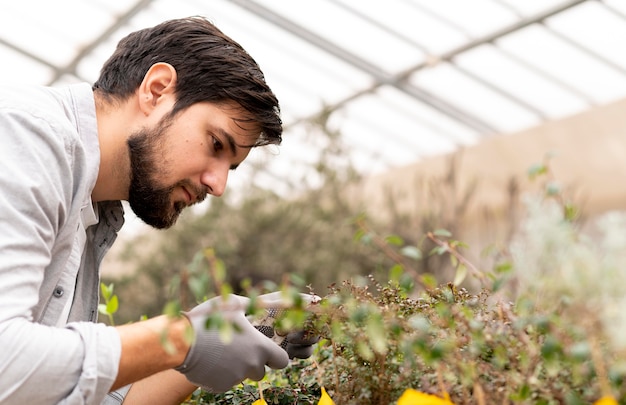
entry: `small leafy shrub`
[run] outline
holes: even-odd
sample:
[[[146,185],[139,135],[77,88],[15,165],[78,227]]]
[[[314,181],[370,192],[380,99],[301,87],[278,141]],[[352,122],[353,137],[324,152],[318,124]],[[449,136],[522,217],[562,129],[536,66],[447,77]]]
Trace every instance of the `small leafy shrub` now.
[[[571,207],[549,198],[530,201],[528,217],[507,252],[502,255],[492,271],[478,271],[461,255],[462,244],[443,231],[429,233],[427,237],[437,245],[429,255],[448,255],[457,272],[453,281],[436,285],[430,275],[414,273],[402,256],[419,260],[420,247],[406,246],[396,237],[380,237],[361,227],[356,238],[367,243],[374,241],[391,255],[398,258],[386,281],[357,277],[332,286],[302,326],[323,337],[312,359],[293,362],[286,370],[272,370],[260,384],[246,382],[223,394],[195,393],[188,404],[250,404],[260,398],[260,390],[267,404],[317,404],[323,386],[336,404],[347,405],[394,404],[406,389],[447,396],[455,404],[510,404],[569,405],[592,404],[604,397],[615,398],[626,404],[624,337],[620,333],[625,324],[622,308],[626,261],[626,238],[622,237],[626,219],[612,214],[601,219],[594,235],[589,237],[576,222]],[[474,275],[481,287],[472,291],[462,286],[466,275]]]
[[[314,376],[311,372],[310,361],[295,360],[286,369],[279,371],[270,371],[265,379],[259,383],[252,383],[248,381],[223,394],[215,394],[198,391],[185,403],[190,405],[213,404],[217,405],[244,404],[251,404],[260,399],[259,387],[263,391],[263,397],[267,404],[291,404],[316,405],[320,399],[321,389]]]
[[[517,311],[508,303],[490,304],[490,294],[485,291],[474,294],[450,284],[433,290],[418,299],[409,298],[398,286],[373,284],[361,285],[347,282],[326,296],[322,305],[309,321],[309,325],[324,337],[313,359],[297,361],[283,371],[271,371],[262,383],[264,398],[268,404],[317,404],[322,385],[337,404],[393,404],[408,387],[435,394],[447,393],[454,404],[526,403],[531,404],[590,404],[602,396],[603,387],[622,396],[626,393],[622,383],[623,373],[609,374],[597,367],[608,360],[609,353],[604,352],[581,327],[563,321],[557,313],[540,313],[528,302],[521,302]],[[256,384],[244,384],[224,394],[199,393],[193,404],[250,404],[260,398]]]

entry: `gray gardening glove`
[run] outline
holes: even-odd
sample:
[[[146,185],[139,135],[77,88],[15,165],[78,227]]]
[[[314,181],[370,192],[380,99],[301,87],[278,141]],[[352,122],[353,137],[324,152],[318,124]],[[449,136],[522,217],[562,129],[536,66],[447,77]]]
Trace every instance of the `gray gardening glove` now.
[[[195,339],[182,365],[175,369],[186,375],[187,379],[191,382],[210,392],[224,392],[246,379],[261,380],[265,374],[265,364],[274,369],[285,368],[288,364],[289,360],[286,352],[252,326],[245,316],[245,311],[249,304],[249,298],[230,294],[226,300],[221,297],[212,298],[184,314],[189,319],[195,334]],[[218,329],[206,329],[206,322],[208,315],[217,311],[221,313],[224,320],[231,322],[235,328],[230,342],[225,342],[220,338]]]
[[[303,330],[290,331],[286,333],[282,333],[274,328],[274,324],[277,318],[279,318],[284,310],[294,306],[294,301],[280,291],[261,295],[257,297],[258,305],[266,309],[266,314],[259,319],[252,321],[253,325],[287,352],[290,359],[296,358],[305,359],[311,356],[313,349],[313,345],[319,341],[320,337],[316,335],[312,335]],[[302,301],[302,307],[306,308],[312,304],[320,301],[321,297],[310,294],[300,294]]]

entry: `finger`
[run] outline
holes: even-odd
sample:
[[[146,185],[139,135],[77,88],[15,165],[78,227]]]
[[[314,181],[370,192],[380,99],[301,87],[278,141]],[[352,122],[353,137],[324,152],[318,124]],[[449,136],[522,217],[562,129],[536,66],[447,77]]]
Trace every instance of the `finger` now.
[[[232,304],[236,303],[239,307],[245,310],[248,307],[250,303],[250,298],[243,296],[238,295],[230,294],[228,298],[228,302]]]
[[[309,345],[298,345],[288,344],[286,349],[288,355],[290,359],[296,358],[301,359],[307,359],[312,355],[313,351],[313,346]]]
[[[306,302],[311,303],[317,303],[321,301],[321,297],[317,295],[313,294],[303,294],[303,296]]]
[[[275,292],[259,295],[256,299],[258,303],[259,307],[266,308],[285,308],[293,305],[289,298],[285,296],[282,291]]]
[[[259,295],[260,296],[256,297],[264,302],[279,302],[283,301],[283,292],[281,291],[277,291],[275,292]]]
[[[297,298],[292,295],[286,294],[280,290],[275,292],[259,295],[257,298],[261,304],[265,307],[275,307],[280,308],[292,306]],[[319,302],[322,298],[318,296],[313,294],[307,294],[301,293],[297,296],[307,305]]]
[[[320,340],[320,336],[310,333],[306,331],[300,330],[301,331],[292,332],[288,334],[286,338],[288,343],[296,345],[312,345],[316,343]]]
[[[247,378],[251,379],[255,381],[260,381],[265,375],[265,366],[261,366],[263,367],[254,367],[250,369]]]
[[[289,363],[289,357],[288,353],[279,346],[269,339],[264,337],[269,344],[267,347],[267,359],[266,363],[270,368],[275,369],[281,369],[286,367]]]

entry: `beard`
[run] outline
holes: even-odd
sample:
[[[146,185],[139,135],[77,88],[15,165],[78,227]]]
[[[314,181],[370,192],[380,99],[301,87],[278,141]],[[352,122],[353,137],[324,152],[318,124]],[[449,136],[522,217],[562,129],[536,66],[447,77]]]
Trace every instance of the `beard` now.
[[[187,207],[187,203],[183,201],[172,201],[172,192],[179,187],[185,187],[197,203],[205,199],[207,194],[206,190],[200,189],[188,180],[182,180],[174,184],[167,186],[160,185],[158,179],[166,177],[167,172],[163,167],[164,162],[162,156],[164,135],[169,125],[165,119],[152,128],[145,128],[131,135],[127,141],[130,159],[130,181],[128,202],[132,210],[143,222],[157,229],[165,229],[174,225],[183,209]]]

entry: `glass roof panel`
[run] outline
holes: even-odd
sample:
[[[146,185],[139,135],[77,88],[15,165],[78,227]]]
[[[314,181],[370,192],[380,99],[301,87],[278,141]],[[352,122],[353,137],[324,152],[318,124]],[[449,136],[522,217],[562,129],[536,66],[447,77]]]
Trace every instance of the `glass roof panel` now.
[[[563,12],[547,20],[547,26],[567,37],[587,50],[596,54],[619,67],[622,71],[626,69],[626,54],[623,50],[624,38],[626,38],[626,17],[617,13],[597,2],[586,2],[572,9]],[[626,2],[621,2],[622,7],[626,10]],[[590,26],[594,27],[591,29],[581,29]]]
[[[303,29],[311,32],[320,37],[335,47],[348,58],[352,54],[380,70],[392,73],[401,70],[416,60],[423,59],[420,50],[403,40],[399,40],[393,32],[382,25],[373,23],[375,17],[367,15],[359,6],[353,8],[345,3],[338,3],[326,0],[320,0],[313,2],[296,2],[288,0],[283,0],[264,3],[276,13],[285,17],[294,22]],[[396,16],[396,10],[391,7],[387,7],[379,11]]]
[[[569,3],[569,0],[493,0],[498,2],[501,4],[510,6],[510,9],[513,10],[521,16],[528,17],[533,16],[546,10]]]
[[[19,83],[32,84],[45,83],[51,79],[53,72],[51,68],[47,66],[34,61],[21,53],[0,44],[0,60],[5,61],[2,65],[0,77],[0,83],[12,84]]]
[[[255,150],[250,159],[250,168],[245,165],[230,177],[237,183],[254,164],[265,164],[269,171],[254,180],[260,184],[287,189],[275,183],[289,173],[286,183],[317,182],[307,165],[329,148],[323,136],[312,130],[305,120],[328,107],[335,110],[328,123],[340,130],[351,155],[345,158],[368,174],[481,141],[484,137],[517,131],[626,96],[626,53],[621,50],[621,39],[626,36],[626,2],[619,0],[436,0],[361,0],[271,1],[249,0],[115,0],[23,0],[14,2],[0,2],[0,35],[1,81],[59,85],[79,81],[94,82],[104,61],[109,57],[119,39],[127,33],[172,18],[193,15],[205,15],[246,48],[259,63],[281,103],[285,125],[285,142],[279,149]]]
[[[23,0],[18,2],[0,2],[0,36],[16,46],[26,48],[31,53],[53,64],[62,65],[72,59],[80,49],[81,45],[88,42],[99,35],[101,31],[113,21],[113,15],[107,13],[87,2],[76,0],[65,0],[61,7],[57,2],[49,1]],[[76,15],[89,16],[89,18],[76,18]]]
[[[509,133],[541,122],[537,116],[495,91],[462,73],[452,65],[448,63],[443,63],[420,72],[411,78],[412,83],[444,98],[458,106],[461,110],[478,117],[501,133]]]
[[[589,104],[583,99],[561,87],[538,72],[510,58],[496,47],[489,45],[483,45],[455,58],[455,62],[461,67],[495,86],[503,91],[515,100],[522,106],[546,119],[556,118],[577,112],[584,108],[588,108]]]
[[[622,18],[626,18],[626,3],[622,0],[604,0],[602,3],[608,6],[617,13],[619,13],[620,14]]]
[[[89,3],[95,7],[110,14],[116,16],[118,16],[124,13],[132,7],[136,2],[132,0],[118,0],[114,1],[106,0],[90,0]],[[84,3],[84,1],[81,2]]]
[[[432,1],[428,0],[417,0],[416,2],[430,17],[444,21],[450,26],[462,33],[469,39],[483,36],[491,32],[513,23],[517,20],[517,17],[513,14],[509,8],[504,6],[497,1],[489,0],[475,0],[471,1],[445,0]]]
[[[549,75],[550,79],[570,88],[593,104],[603,103],[614,100],[618,94],[626,93],[626,77],[593,56],[565,41],[543,26],[533,25],[501,39],[498,44],[531,65],[535,66]],[[530,44],[541,44],[541,46],[530,46]]]

